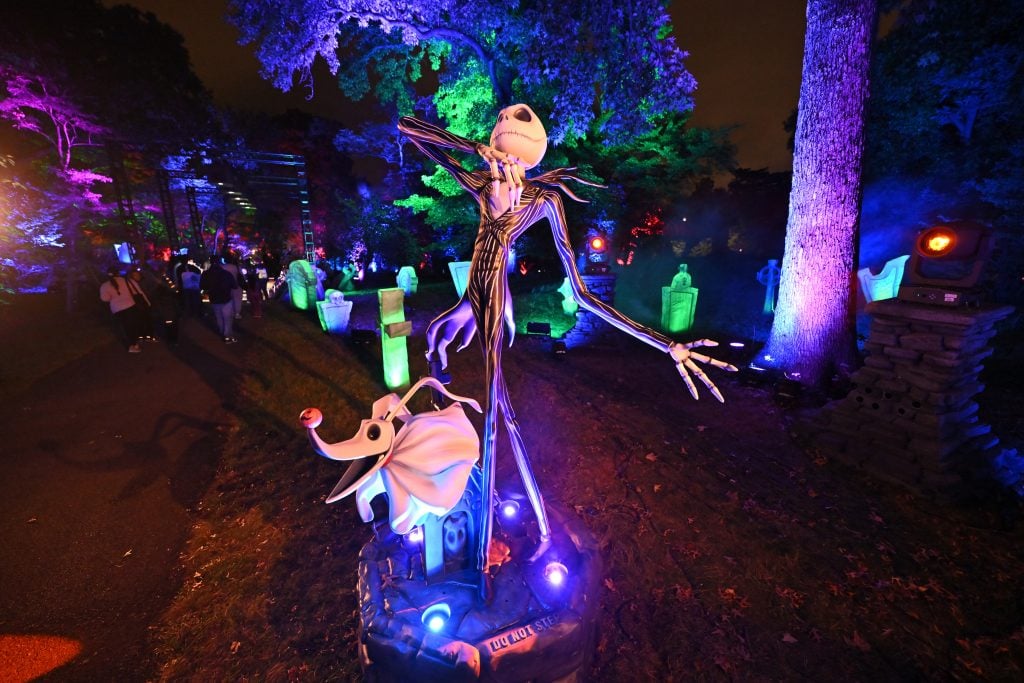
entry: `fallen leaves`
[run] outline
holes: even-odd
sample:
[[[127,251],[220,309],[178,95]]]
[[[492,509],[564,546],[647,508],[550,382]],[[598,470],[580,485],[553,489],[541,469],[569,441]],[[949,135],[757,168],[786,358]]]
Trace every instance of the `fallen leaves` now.
[[[844,637],[844,641],[848,644],[863,652],[870,652],[872,648],[868,642],[862,638],[858,631],[855,630],[851,638]]]

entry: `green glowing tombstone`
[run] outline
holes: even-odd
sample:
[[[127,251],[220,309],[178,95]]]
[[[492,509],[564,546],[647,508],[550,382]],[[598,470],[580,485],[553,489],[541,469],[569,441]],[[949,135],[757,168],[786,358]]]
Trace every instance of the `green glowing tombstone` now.
[[[385,384],[390,389],[406,387],[410,384],[407,344],[406,338],[411,333],[412,323],[404,319],[404,291],[400,288],[379,289],[378,294],[379,299],[383,365]]]
[[[579,309],[579,305],[574,296],[569,279],[567,276],[557,291],[563,298],[561,304],[564,315],[575,316]]]
[[[691,286],[691,277],[688,271],[687,264],[680,264],[678,273],[674,276],[670,286],[662,287],[662,302],[661,325],[666,332],[671,333],[685,332],[691,328],[693,324],[698,293],[698,289]]]
[[[295,260],[289,265],[286,278],[290,300],[295,308],[299,310],[309,310],[317,300],[316,292],[317,278],[310,263],[306,260]]]

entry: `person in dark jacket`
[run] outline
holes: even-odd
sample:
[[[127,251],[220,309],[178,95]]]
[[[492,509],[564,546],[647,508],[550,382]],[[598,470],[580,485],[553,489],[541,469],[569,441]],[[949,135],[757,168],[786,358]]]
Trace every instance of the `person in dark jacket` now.
[[[223,268],[220,258],[215,257],[210,266],[202,275],[200,279],[201,290],[207,294],[213,311],[215,324],[225,343],[234,343],[238,340],[233,335],[234,307],[233,291],[239,287],[236,277]]]

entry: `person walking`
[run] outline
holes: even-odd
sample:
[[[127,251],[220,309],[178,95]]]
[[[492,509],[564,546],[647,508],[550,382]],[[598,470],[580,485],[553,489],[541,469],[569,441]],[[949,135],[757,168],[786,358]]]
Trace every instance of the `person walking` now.
[[[251,258],[243,262],[242,271],[242,276],[246,291],[246,296],[249,302],[251,316],[254,318],[262,318],[262,305],[264,284],[259,279],[258,267]]]
[[[132,266],[129,270],[126,280],[129,290],[135,301],[134,311],[138,319],[138,323],[141,339],[152,342],[157,342],[154,330],[152,303],[153,301],[152,290],[145,286],[142,270],[137,266]]]
[[[112,314],[119,324],[127,340],[129,353],[141,353],[141,348],[138,342],[143,333],[141,326],[141,319],[136,308],[136,302],[126,278],[121,276],[116,266],[110,266],[107,271],[107,279],[100,285],[99,294],[101,301],[108,303]]]
[[[213,311],[215,324],[224,342],[228,344],[234,343],[238,340],[233,336],[234,304],[233,291],[238,289],[238,283],[236,278],[224,268],[220,258],[216,256],[212,261],[210,267],[201,275],[200,284],[202,291],[207,294]]]
[[[223,269],[232,275],[235,279],[237,285],[232,294],[233,310],[233,317],[240,320],[243,300],[243,280],[240,268],[234,256],[229,254],[222,259]]]

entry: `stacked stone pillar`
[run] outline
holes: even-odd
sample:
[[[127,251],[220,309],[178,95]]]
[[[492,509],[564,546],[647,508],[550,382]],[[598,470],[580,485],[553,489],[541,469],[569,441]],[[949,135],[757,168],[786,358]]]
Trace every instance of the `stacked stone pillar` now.
[[[576,314],[576,324],[565,334],[564,339],[567,349],[589,344],[600,343],[613,334],[613,327],[602,320],[595,314],[580,306]],[[613,273],[581,275],[582,279],[588,291],[601,301],[613,305],[614,301],[616,277]]]
[[[1009,315],[1013,307],[948,308],[889,299],[868,304],[867,311],[872,317],[864,364],[852,377],[854,388],[847,397],[826,406],[814,429],[814,437],[829,454],[866,469],[883,478],[923,490],[936,490],[959,482],[963,471],[984,467],[986,453],[999,443],[988,425],[979,422],[977,396],[984,388],[979,379],[983,360],[993,353],[988,341],[996,334],[995,323]]]

